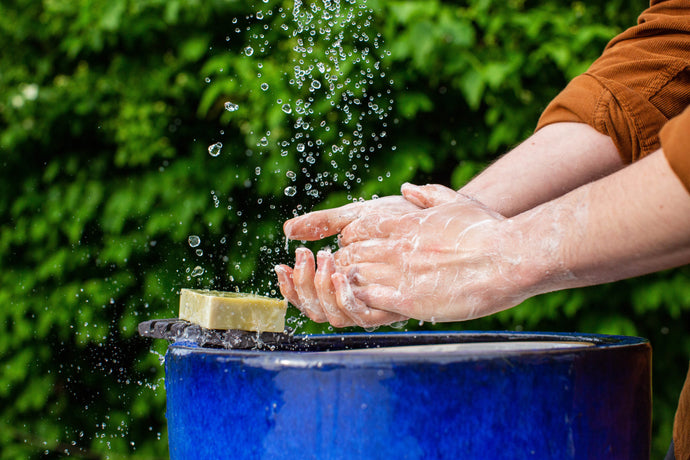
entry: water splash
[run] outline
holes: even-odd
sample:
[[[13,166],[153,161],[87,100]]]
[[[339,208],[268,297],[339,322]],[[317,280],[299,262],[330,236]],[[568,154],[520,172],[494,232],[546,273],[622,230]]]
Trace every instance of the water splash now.
[[[292,210],[273,200],[260,203],[221,202],[213,193],[214,206],[232,213],[232,218],[240,217],[237,239],[233,238],[233,248],[225,247],[225,256],[216,257],[211,246],[203,249],[212,265],[206,270],[217,270],[216,262],[229,260],[226,278],[232,276],[234,269],[241,273],[242,258],[254,259],[256,248],[261,247],[259,261],[285,262],[284,249],[276,246],[279,228],[267,238],[265,233],[257,233],[257,222],[274,219],[278,210],[282,209],[294,215],[310,210],[318,201],[336,190],[351,200],[363,178],[371,176],[370,159],[382,146],[391,105],[389,83],[384,62],[388,52],[382,49],[383,41],[373,22],[373,12],[364,0],[324,0],[313,2],[296,1],[290,2],[258,2],[255,13],[232,20],[233,28],[246,41],[234,50],[254,73],[241,75],[244,80],[228,86],[244,93],[227,94],[223,104],[226,111],[237,112],[240,107],[233,101],[262,99],[269,111],[265,120],[253,119],[249,125],[239,116],[229,121],[257,148],[245,149],[237,148],[225,156],[249,167],[239,169],[238,183],[247,188],[263,189],[274,180],[288,203],[294,203]],[[242,283],[261,281],[261,293],[275,292],[269,277],[261,273]],[[209,146],[209,155],[220,156],[222,143]],[[228,281],[218,279],[226,286]]]
[[[223,145],[221,142],[216,142],[208,147],[208,153],[213,157],[217,157],[221,152]]]

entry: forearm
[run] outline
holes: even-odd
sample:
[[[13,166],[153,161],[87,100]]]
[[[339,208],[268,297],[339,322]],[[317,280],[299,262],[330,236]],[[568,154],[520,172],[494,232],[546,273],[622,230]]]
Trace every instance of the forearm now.
[[[556,123],[543,128],[497,161],[467,184],[459,191],[476,199],[504,216],[511,217],[562,195],[580,186],[619,170],[624,165],[611,139],[583,123]]]
[[[660,150],[616,173],[581,187],[567,194],[506,221],[506,227],[512,237],[507,240],[513,246],[519,238],[523,259],[519,272],[524,288],[539,293],[563,289],[604,283],[645,274],[690,263],[690,195],[668,165],[664,153]]]

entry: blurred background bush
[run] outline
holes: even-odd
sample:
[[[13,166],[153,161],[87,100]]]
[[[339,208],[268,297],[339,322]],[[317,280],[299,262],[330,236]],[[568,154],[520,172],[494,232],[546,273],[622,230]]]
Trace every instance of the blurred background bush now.
[[[472,0],[463,2],[371,0],[364,5],[353,1],[242,0],[4,0],[0,6],[0,321],[0,457],[5,458],[167,458],[163,372],[159,357],[166,345],[137,338],[136,325],[145,319],[175,317],[180,287],[206,287],[276,294],[272,265],[290,261],[294,243],[286,250],[280,224],[294,213],[398,192],[401,181],[443,183],[458,188],[494,159],[530,134],[542,109],[572,77],[585,70],[612,36],[633,24],[646,5],[643,0],[581,1]],[[674,409],[689,359],[690,278],[686,268],[614,284],[541,296],[493,317],[462,324],[408,324],[407,329],[488,329],[573,331],[638,335],[649,337],[654,348],[654,454],[658,459],[669,445]],[[308,332],[328,331],[326,327],[303,321],[290,309],[291,327]],[[209,145],[222,143],[218,156],[209,155]],[[198,247],[188,245],[191,234],[200,238]]]

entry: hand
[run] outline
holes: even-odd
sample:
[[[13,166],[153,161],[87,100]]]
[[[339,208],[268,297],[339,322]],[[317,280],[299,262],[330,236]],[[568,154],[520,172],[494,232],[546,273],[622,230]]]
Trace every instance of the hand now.
[[[319,323],[328,322],[335,327],[359,326],[367,328],[406,320],[407,318],[388,312],[371,310],[362,302],[355,298],[345,276],[336,272],[334,258],[330,251],[326,250],[319,251],[317,257],[319,270],[315,269],[314,255],[308,248],[297,248],[294,270],[286,265],[279,265],[275,267],[281,292],[284,297],[312,320]]]
[[[295,269],[283,264],[275,267],[281,292],[284,297],[314,321],[319,322],[327,321],[336,327],[355,326],[368,327],[402,321],[408,319],[399,315],[380,311],[373,311],[355,297],[345,276],[336,272],[334,259],[330,251],[318,251],[316,265],[312,252],[305,248],[298,248],[296,254]],[[400,196],[392,196],[369,201],[354,203],[338,208],[310,213],[287,221],[284,226],[285,233],[289,239],[315,240],[336,234],[352,221],[362,216],[379,214],[386,215],[400,215],[418,210],[427,204],[421,201],[408,200]],[[437,202],[454,200],[458,195],[455,191],[441,186],[434,190],[433,199]]]
[[[343,229],[341,241],[342,248],[334,254],[337,270],[349,280],[353,294],[373,311],[383,311],[421,320],[436,321],[452,321],[465,320],[487,315],[516,305],[529,296],[521,287],[518,267],[520,260],[511,258],[511,240],[503,230],[504,218],[470,198],[455,193],[452,201],[440,205],[438,196],[447,197],[444,187],[434,186],[420,187],[405,185],[402,190],[405,198],[419,205],[433,207],[402,215],[393,216],[377,214],[363,216]]]

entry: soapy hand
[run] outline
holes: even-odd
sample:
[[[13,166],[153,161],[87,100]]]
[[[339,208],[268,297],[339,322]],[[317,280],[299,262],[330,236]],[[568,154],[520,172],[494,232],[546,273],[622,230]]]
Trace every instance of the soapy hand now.
[[[459,321],[485,316],[516,305],[529,296],[522,287],[520,280],[519,259],[511,259],[511,245],[516,243],[504,231],[504,218],[470,198],[457,193],[452,201],[440,205],[435,197],[445,188],[438,186],[418,186],[404,185],[403,192],[404,197],[417,205],[434,207],[392,217],[378,214],[363,216],[342,229],[341,248],[334,256],[338,272],[350,282],[352,293],[370,309],[427,321]]]
[[[354,297],[348,281],[342,273],[337,273],[333,254],[327,250],[317,252],[318,270],[312,252],[306,248],[297,248],[294,269],[286,265],[279,265],[275,268],[278,278],[280,289],[283,296],[312,320],[319,323],[328,322],[335,327],[359,326],[367,328],[402,321],[408,319],[400,315],[383,311],[372,310],[362,302]]]
[[[354,326],[369,327],[406,320],[403,316],[387,312],[372,310],[354,296],[348,280],[342,273],[337,273],[334,258],[330,251],[318,251],[316,264],[313,255],[307,248],[297,248],[294,269],[286,265],[279,265],[275,267],[281,292],[287,300],[316,322],[328,322],[337,327]],[[408,200],[400,196],[392,196],[363,202],[354,203],[338,208],[314,212],[288,220],[283,227],[286,235],[289,239],[315,240],[336,234],[353,221],[363,216],[372,215],[401,215],[415,211],[428,204],[422,201]],[[457,192],[441,186],[431,194],[436,202],[453,201],[457,196]]]
[[[503,218],[469,198],[458,195],[454,201],[400,216],[365,215],[343,230],[341,241],[343,248],[336,253],[335,259],[340,271],[346,275],[351,284],[354,295],[372,308],[426,321],[458,321],[484,316],[514,305],[521,301],[506,286],[512,284],[504,270],[499,228]],[[420,204],[433,204],[425,191],[434,190],[436,186],[424,187],[405,186],[402,191],[405,197]]]
[[[325,231],[342,231],[341,249],[334,254],[329,251],[319,251],[316,264],[311,252],[305,248],[297,249],[294,269],[284,265],[276,267],[282,294],[315,322],[328,322],[337,327],[356,325],[367,327],[377,326],[412,318],[434,321],[462,320],[486,315],[517,304],[524,298],[508,289],[512,285],[503,273],[507,265],[500,257],[499,241],[494,237],[503,218],[472,199],[440,185],[414,186],[407,184],[403,186],[404,203],[396,196],[301,216],[286,223],[286,232],[290,237],[317,238]]]

